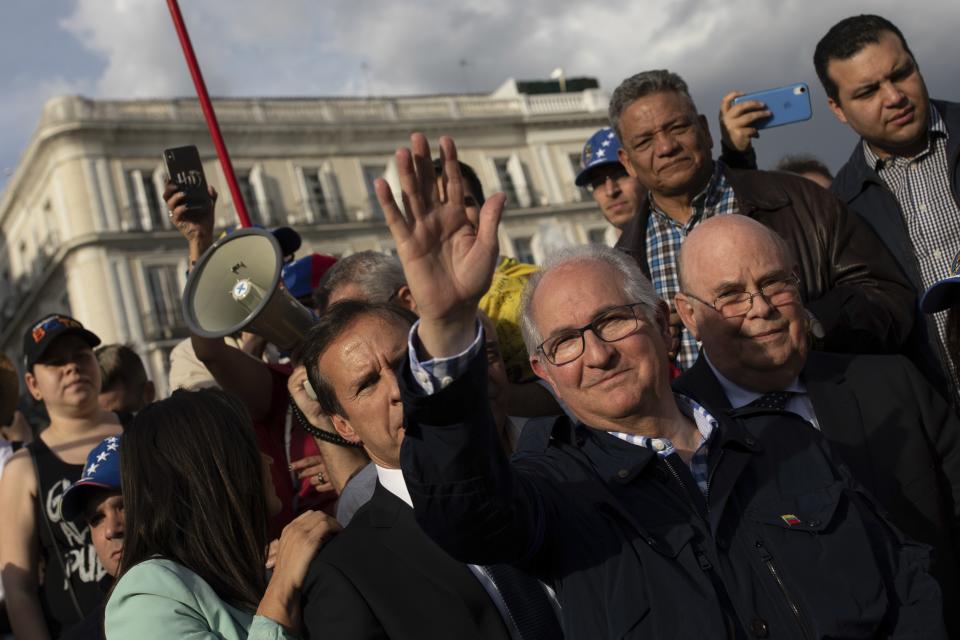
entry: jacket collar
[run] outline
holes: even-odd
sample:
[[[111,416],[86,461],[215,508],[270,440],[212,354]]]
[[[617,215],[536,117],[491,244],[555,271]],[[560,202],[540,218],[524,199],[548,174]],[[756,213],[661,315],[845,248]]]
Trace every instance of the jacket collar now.
[[[869,184],[884,185],[874,168],[867,164],[863,151],[863,139],[860,138],[847,162],[837,176],[833,183],[832,189],[843,202],[849,203],[859,195]],[[930,103],[936,108],[948,131],[947,148],[947,156],[951,171],[960,156],[960,104],[931,99]]]

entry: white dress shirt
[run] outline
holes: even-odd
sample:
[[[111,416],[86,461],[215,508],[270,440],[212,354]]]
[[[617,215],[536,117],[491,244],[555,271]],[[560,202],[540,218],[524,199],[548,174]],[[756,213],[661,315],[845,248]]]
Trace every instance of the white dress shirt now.
[[[784,409],[798,415],[809,422],[815,429],[820,430],[820,426],[805,386],[797,377],[781,391],[794,393]],[[744,388],[725,377],[712,363],[705,350],[703,350],[704,357],[720,384],[732,408],[737,409],[747,405],[763,396],[765,392],[759,392]]]

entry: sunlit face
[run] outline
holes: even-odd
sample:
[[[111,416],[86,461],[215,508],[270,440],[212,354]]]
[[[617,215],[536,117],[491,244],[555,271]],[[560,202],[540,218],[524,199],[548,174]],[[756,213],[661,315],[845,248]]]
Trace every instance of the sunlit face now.
[[[901,153],[909,155],[924,141],[929,109],[927,89],[914,59],[904,48],[900,39],[893,32],[882,32],[877,43],[867,45],[852,57],[845,60],[834,59],[829,62],[826,72],[838,87],[838,100],[829,99],[830,109],[841,122],[848,124],[882,156]]]
[[[695,194],[705,186],[712,171],[712,140],[706,120],[697,114],[689,98],[676,92],[670,91],[651,94],[637,99],[623,110],[619,122],[622,144],[619,158],[631,175],[635,176],[643,186],[657,195],[671,196],[683,194]]]
[[[798,375],[804,364],[808,348],[805,311],[798,292],[791,303],[776,306],[762,295],[754,296],[751,307],[744,315],[726,318],[709,304],[725,294],[746,291],[752,293],[774,281],[792,277],[792,265],[765,232],[752,229],[734,229],[727,233],[713,227],[706,240],[689,246],[690,253],[684,255],[685,290],[706,303],[681,295],[677,296],[677,309],[685,325],[702,344],[712,364],[725,376],[743,386],[758,391],[780,390]]]
[[[84,517],[90,529],[93,546],[101,563],[108,574],[114,577],[117,575],[123,548],[124,526],[124,519],[123,498],[119,491],[108,489],[88,489],[89,494],[86,500]]]
[[[594,199],[600,207],[605,218],[610,224],[619,229],[623,229],[639,208],[644,191],[642,186],[634,176],[629,175],[623,165],[618,163],[612,163],[597,167],[591,171],[588,186]]]
[[[668,360],[665,346],[659,328],[642,314],[637,332],[615,342],[603,342],[591,330],[584,333],[584,350],[580,357],[566,364],[554,365],[539,353],[530,358],[535,373],[549,382],[557,395],[581,421],[599,429],[638,415],[659,403],[665,395],[670,394]],[[584,260],[564,264],[547,273],[537,288],[531,307],[532,317],[544,341],[573,328],[582,327],[609,309],[638,301],[628,299],[621,286],[622,277],[611,265],[594,260]]]
[[[74,415],[86,414],[97,409],[98,394],[101,382],[100,367],[92,349],[81,337],[67,333],[55,339],[45,352],[43,356],[34,366],[32,372],[25,373],[25,381],[28,389],[35,399],[43,401],[48,410],[55,414]]]
[[[399,453],[404,434],[403,411],[396,372],[407,356],[407,334],[410,326],[399,320],[387,320],[378,315],[368,314],[357,319],[330,344],[320,357],[318,364],[319,374],[332,388],[344,414],[332,416],[333,425],[344,438],[353,442],[362,442],[367,454],[377,465],[388,468],[399,468]]]

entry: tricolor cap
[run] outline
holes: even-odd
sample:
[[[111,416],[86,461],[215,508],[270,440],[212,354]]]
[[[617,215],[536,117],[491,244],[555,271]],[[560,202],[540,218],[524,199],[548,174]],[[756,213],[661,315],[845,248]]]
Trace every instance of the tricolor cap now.
[[[99,443],[89,454],[80,479],[70,486],[64,494],[61,501],[61,515],[64,520],[74,522],[83,515],[86,498],[93,489],[105,489],[117,491],[121,491],[120,464],[120,436],[110,436]]]
[[[81,323],[74,319],[63,314],[52,314],[45,317],[32,326],[25,334],[23,338],[23,353],[25,369],[29,371],[42,357],[54,340],[63,335],[68,334],[78,335],[92,348],[98,346],[101,342],[98,336],[83,327]]]
[[[618,155],[620,145],[617,135],[611,127],[604,127],[592,135],[584,145],[581,156],[581,170],[576,177],[575,184],[582,187],[590,183],[590,176],[597,167],[613,164],[621,165]]]
[[[953,259],[950,268],[950,275],[931,285],[922,296],[920,305],[923,312],[930,314],[945,310],[960,303],[960,252]]]
[[[288,263],[283,267],[282,276],[285,288],[293,297],[300,299],[310,297],[324,274],[336,262],[336,258],[322,254],[314,253]]]

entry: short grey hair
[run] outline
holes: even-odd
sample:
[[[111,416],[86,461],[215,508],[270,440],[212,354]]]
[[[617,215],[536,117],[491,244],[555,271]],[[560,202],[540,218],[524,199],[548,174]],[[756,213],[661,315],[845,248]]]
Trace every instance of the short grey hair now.
[[[399,289],[407,284],[400,261],[395,256],[373,251],[362,251],[338,260],[323,276],[314,295],[315,307],[321,310],[325,309],[332,293],[340,287],[350,284],[354,284],[359,287],[366,302],[377,304],[387,303],[395,296]]]
[[[530,277],[524,289],[521,304],[521,328],[524,341],[529,355],[534,355],[537,347],[544,340],[532,317],[532,301],[543,278],[554,269],[571,263],[582,262],[597,262],[610,265],[621,275],[621,286],[626,298],[632,302],[641,303],[644,314],[649,322],[656,322],[658,306],[661,302],[653,286],[633,259],[623,252],[604,245],[591,244],[564,248],[549,255],[544,262],[541,269]]]
[[[656,93],[673,92],[683,95],[688,99],[692,108],[696,113],[696,107],[689,93],[687,83],[677,74],[668,70],[661,69],[640,72],[623,80],[612,94],[609,106],[609,114],[610,124],[623,144],[622,136],[619,127],[619,122],[624,110],[637,99]]]

